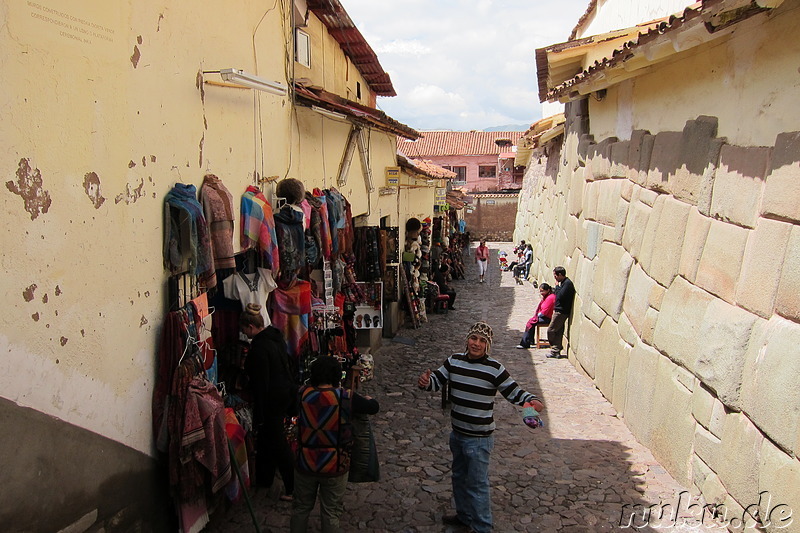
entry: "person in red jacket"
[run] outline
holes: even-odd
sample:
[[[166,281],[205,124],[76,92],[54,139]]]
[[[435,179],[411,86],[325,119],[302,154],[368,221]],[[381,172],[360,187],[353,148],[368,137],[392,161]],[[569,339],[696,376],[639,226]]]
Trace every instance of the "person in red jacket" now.
[[[517,349],[529,349],[534,340],[534,329],[538,323],[549,324],[553,314],[556,298],[550,286],[546,283],[542,283],[538,289],[542,298],[536,309],[535,313],[527,322],[525,331],[519,345],[516,346]]]

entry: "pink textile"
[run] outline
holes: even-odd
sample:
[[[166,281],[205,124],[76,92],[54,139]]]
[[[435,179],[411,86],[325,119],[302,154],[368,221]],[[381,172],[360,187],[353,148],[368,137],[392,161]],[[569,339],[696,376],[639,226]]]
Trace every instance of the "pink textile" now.
[[[288,354],[295,358],[299,358],[303,345],[308,341],[308,332],[309,316],[311,312],[311,285],[309,281],[298,280],[293,286],[287,289],[276,288],[273,292],[273,304],[271,312],[272,325],[281,331],[286,341]]]

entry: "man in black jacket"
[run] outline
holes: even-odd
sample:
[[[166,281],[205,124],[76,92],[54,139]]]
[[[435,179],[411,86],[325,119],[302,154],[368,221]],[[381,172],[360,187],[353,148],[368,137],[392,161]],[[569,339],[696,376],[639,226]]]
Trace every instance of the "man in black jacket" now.
[[[562,343],[565,327],[565,323],[571,312],[575,293],[575,289],[571,280],[567,278],[565,268],[558,266],[553,271],[557,284],[554,290],[556,298],[553,316],[547,330],[547,335],[551,351],[547,357],[552,358],[561,358],[567,356],[560,354],[563,348]]]

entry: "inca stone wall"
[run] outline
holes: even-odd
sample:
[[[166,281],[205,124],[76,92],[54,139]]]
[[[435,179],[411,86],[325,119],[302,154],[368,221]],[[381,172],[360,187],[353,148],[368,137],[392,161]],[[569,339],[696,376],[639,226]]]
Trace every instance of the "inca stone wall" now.
[[[588,120],[585,101],[567,104],[567,134],[533,155],[520,196],[515,237],[534,243],[535,259],[532,272],[539,281],[552,282],[552,267],[564,265],[578,292],[569,330],[569,360],[585,372],[622,415],[636,436],[678,480],[702,494],[707,503],[724,504],[731,516],[741,517],[745,509],[754,514],[760,503],[760,517],[767,530],[800,531],[800,313],[800,131],[778,134],[773,146],[734,146],[717,136],[717,118],[703,115],[688,121],[682,131],[634,132],[630,140],[594,139],[586,133]]]

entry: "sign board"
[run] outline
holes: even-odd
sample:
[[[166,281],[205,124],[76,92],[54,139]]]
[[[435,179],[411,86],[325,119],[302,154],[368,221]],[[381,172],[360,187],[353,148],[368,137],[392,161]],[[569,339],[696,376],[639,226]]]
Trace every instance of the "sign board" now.
[[[434,205],[442,205],[446,204],[446,188],[436,188],[435,193],[434,201]]]
[[[485,199],[485,204],[488,205],[495,205],[495,203],[496,203],[494,199],[487,199],[486,201]]]
[[[392,166],[390,167],[386,167],[386,183],[387,187],[391,187],[398,186],[400,182],[400,167],[396,166]]]

